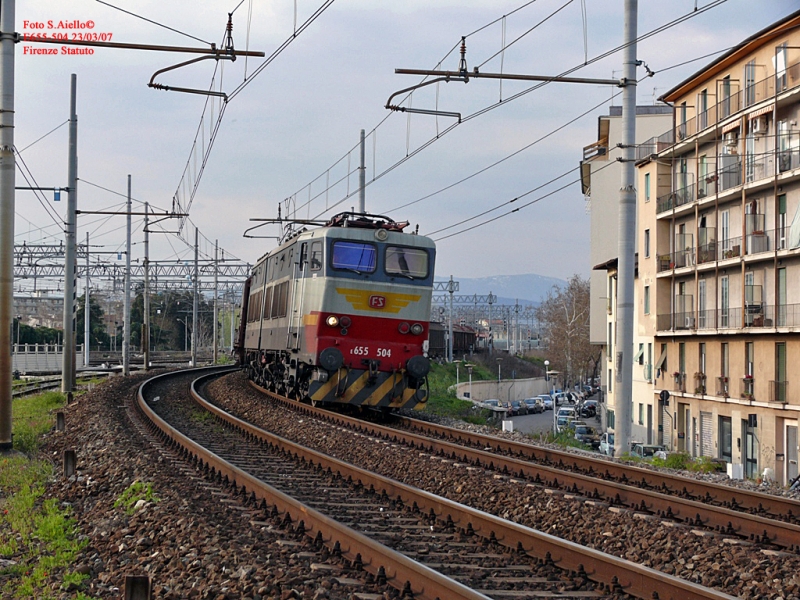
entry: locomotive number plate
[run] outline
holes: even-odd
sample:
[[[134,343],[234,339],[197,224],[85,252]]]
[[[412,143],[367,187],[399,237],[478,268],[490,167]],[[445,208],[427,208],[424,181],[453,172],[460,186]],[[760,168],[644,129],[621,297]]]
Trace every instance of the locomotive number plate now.
[[[356,346],[350,350],[350,354],[361,356],[367,356],[371,349],[367,346]],[[387,358],[391,357],[391,348],[377,348],[376,353],[378,357],[383,357]]]
[[[376,295],[371,295],[369,298],[369,306],[372,308],[384,308],[386,305],[386,299],[384,296]]]

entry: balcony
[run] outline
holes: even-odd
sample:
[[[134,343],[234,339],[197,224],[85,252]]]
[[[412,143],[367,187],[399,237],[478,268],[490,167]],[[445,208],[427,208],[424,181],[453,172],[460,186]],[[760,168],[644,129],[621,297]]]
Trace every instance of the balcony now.
[[[747,376],[741,379],[741,391],[740,396],[746,400],[754,400],[754,378],[751,376]]]
[[[706,376],[703,372],[699,372],[694,374],[694,393],[697,395],[706,395]]]
[[[670,145],[674,145],[675,141],[681,142],[698,133],[715,126],[725,119],[744,109],[773,97],[777,94],[800,85],[800,63],[793,63],[785,68],[785,75],[779,79],[780,85],[776,86],[776,77],[774,73],[756,82],[747,82],[743,90],[734,90],[720,86],[719,92],[720,101],[710,106],[705,110],[700,110],[696,116],[682,122],[678,119],[676,125],[658,139],[670,140]]]
[[[717,256],[716,232],[715,228],[702,227],[698,229],[698,240],[699,244],[697,249],[696,260],[697,265],[715,261]]]
[[[685,384],[686,380],[686,373],[675,372],[673,375],[673,381],[674,383],[673,387],[673,391],[675,392],[686,393],[686,388]]]
[[[658,314],[656,318],[656,327],[658,331],[705,330],[723,329],[784,328],[800,328],[800,304],[770,305],[761,303],[756,300],[756,296],[760,297],[760,286],[746,286],[746,294],[753,294],[753,299],[748,298],[746,308],[736,307],[700,310],[696,313],[692,310],[677,310],[671,313]],[[759,292],[747,292],[748,287],[759,288]],[[677,302],[683,296],[676,296],[676,305],[677,309],[683,308]]]
[[[773,381],[769,381],[769,402],[776,402],[787,403],[787,391],[788,381]]]
[[[729,378],[726,376],[721,376],[716,378],[716,396],[726,398],[730,397],[729,390]]]

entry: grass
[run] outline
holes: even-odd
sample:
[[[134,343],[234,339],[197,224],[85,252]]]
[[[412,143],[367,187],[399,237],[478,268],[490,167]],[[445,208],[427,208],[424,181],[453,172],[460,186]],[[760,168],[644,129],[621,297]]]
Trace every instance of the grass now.
[[[40,395],[15,400],[12,409],[12,429],[14,448],[25,454],[0,458],[0,488],[4,492],[0,502],[0,557],[11,560],[15,563],[0,571],[3,598],[54,598],[48,585],[54,572],[62,574],[62,589],[67,589],[70,585],[79,586],[87,576],[67,571],[86,542],[77,540],[78,531],[69,511],[59,507],[57,499],[44,499],[45,486],[53,476],[52,464],[32,457],[40,446],[41,435],[53,427],[53,410],[63,406],[64,396],[55,392],[48,392]],[[77,598],[87,599],[86,594],[78,593]]]
[[[433,361],[428,378],[430,396],[426,406],[426,411],[438,415],[461,419],[476,424],[486,424],[489,411],[480,411],[476,412],[474,403],[468,400],[457,399],[455,394],[456,374],[456,365],[452,363],[439,364]],[[493,379],[491,372],[479,365],[473,367],[472,380]],[[463,381],[466,369],[460,368],[459,373]]]
[[[155,503],[159,501],[153,489],[153,484],[149,482],[144,482],[136,481],[128,487],[114,503],[115,508],[124,508],[126,514],[130,515],[134,513],[136,509],[136,504],[141,500],[148,502]]]

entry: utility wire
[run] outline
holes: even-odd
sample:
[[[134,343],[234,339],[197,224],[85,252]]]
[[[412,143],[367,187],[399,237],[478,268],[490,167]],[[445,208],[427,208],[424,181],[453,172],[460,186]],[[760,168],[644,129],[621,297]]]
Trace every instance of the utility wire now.
[[[62,123],[51,130],[47,133],[42,136],[22,149],[17,151],[18,156],[20,154],[37,143],[56,131],[68,123],[69,123],[69,119],[68,119]]]
[[[402,209],[430,198],[469,180],[508,160],[543,141],[584,117],[590,114],[608,102],[608,99],[603,99],[603,101],[593,106],[582,113],[519,149],[487,166],[453,183],[415,200],[390,209],[386,212],[391,212]],[[611,96],[611,101],[622,93],[621,91]]]
[[[526,89],[499,102],[489,105],[462,118],[460,123],[454,123],[387,168],[379,174],[373,174],[373,179],[366,185],[370,185],[443,137],[457,126],[480,116],[521,97],[550,83],[551,82],[541,82]],[[713,2],[690,13],[685,14],[654,29],[641,35],[632,43],[636,43],[654,36],[727,2],[727,0],[714,0]],[[610,56],[626,48],[629,43],[625,43],[609,50],[562,73],[558,76],[566,76],[580,69]],[[356,194],[358,190],[349,193],[313,217],[318,218],[340,205]],[[381,121],[380,126],[387,120],[388,116]],[[302,204],[298,210],[306,205]],[[372,131],[376,131],[377,125]]]
[[[142,16],[111,4],[102,0],[96,0],[97,2],[105,5],[117,10],[163,28],[200,42],[207,45],[212,46],[211,43],[181,31],[165,25]]]
[[[40,187],[34,176],[22,157],[17,151],[15,147],[15,152],[19,161],[17,165],[21,174],[22,174],[30,188],[38,188]],[[48,204],[45,198],[41,195],[41,191],[37,189],[32,189],[34,194],[47,213],[57,226],[61,227],[63,232],[64,223],[63,221]],[[18,167],[21,162],[22,168]]]

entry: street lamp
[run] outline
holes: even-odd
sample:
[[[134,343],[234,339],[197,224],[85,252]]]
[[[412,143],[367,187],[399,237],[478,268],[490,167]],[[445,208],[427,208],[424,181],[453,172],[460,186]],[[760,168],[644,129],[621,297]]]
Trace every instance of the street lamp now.
[[[467,367],[469,375],[469,394],[470,400],[473,400],[472,389],[472,375],[473,365],[468,363],[465,366]]]
[[[184,352],[188,351],[188,330],[187,319],[176,318],[178,319],[176,320],[184,324],[185,328],[185,343]]]

